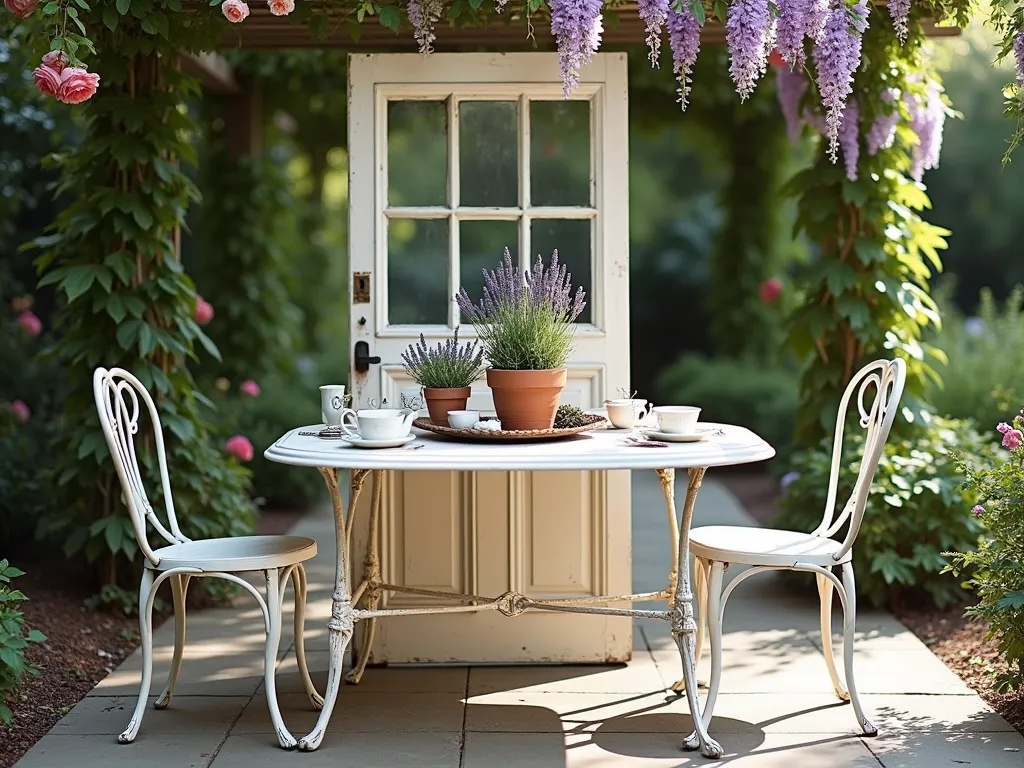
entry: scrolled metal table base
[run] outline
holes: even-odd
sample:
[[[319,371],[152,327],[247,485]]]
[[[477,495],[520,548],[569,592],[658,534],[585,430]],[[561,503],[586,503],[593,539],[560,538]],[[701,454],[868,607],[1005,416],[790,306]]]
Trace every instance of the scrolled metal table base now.
[[[557,599],[535,599],[514,591],[493,597],[416,589],[386,583],[381,580],[379,549],[379,530],[384,470],[352,470],[348,508],[342,503],[337,469],[321,467],[331,497],[336,527],[337,563],[330,622],[330,670],[322,711],[312,732],[299,741],[299,748],[308,751],[317,750],[325,734],[340,688],[345,653],[352,639],[356,622],[368,621],[367,631],[354,667],[343,679],[350,684],[359,684],[369,660],[378,617],[458,613],[494,610],[510,617],[534,610],[625,616],[664,620],[670,623],[672,636],[679,650],[683,669],[683,686],[696,731],[682,741],[685,749],[699,749],[705,757],[718,758],[724,753],[721,745],[710,737],[700,715],[695,654],[697,626],[694,616],[688,564],[689,554],[689,533],[695,499],[707,468],[689,468],[687,490],[681,516],[677,516],[674,494],[675,469],[657,469],[668,512],[672,561],[668,587],[658,592],[623,595]],[[353,523],[358,502],[367,477],[372,471],[373,481],[367,552],[360,583],[353,593],[349,591],[347,572]],[[390,609],[378,609],[383,592],[415,594],[458,601],[461,605]],[[608,603],[627,603],[667,599],[668,611],[608,607]]]

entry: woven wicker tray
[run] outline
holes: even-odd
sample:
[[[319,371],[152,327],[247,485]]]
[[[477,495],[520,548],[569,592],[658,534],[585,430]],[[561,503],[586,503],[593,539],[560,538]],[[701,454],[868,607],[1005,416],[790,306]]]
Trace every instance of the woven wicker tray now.
[[[586,415],[587,422],[580,426],[568,428],[554,428],[546,430],[504,430],[498,431],[471,429],[458,429],[447,426],[436,424],[428,418],[422,417],[415,420],[413,424],[414,427],[440,435],[474,441],[552,440],[569,437],[585,432],[601,428],[607,424],[606,419],[600,416],[592,415]]]

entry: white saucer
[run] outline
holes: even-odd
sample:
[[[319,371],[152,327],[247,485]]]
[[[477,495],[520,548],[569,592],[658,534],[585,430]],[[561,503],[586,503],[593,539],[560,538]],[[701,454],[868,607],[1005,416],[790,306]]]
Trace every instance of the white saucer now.
[[[355,447],[369,449],[390,448],[403,446],[411,442],[416,439],[416,435],[409,434],[398,438],[394,438],[377,440],[370,440],[354,435],[345,435],[342,439],[347,443]]]
[[[707,437],[707,433],[701,433],[684,434],[676,433],[668,433],[655,430],[642,430],[642,433],[649,439],[658,441],[686,443],[704,441]]]

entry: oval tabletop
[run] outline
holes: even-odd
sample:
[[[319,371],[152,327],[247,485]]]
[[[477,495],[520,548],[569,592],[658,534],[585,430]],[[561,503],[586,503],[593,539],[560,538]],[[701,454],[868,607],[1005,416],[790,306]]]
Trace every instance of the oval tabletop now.
[[[670,444],[666,447],[644,447],[627,444],[623,431],[600,430],[550,442],[475,442],[459,441],[414,429],[418,440],[405,447],[378,449],[360,449],[340,440],[328,440],[298,433],[322,430],[323,425],[306,426],[288,432],[264,452],[265,458],[275,462],[299,466],[387,470],[577,470],[658,469],[725,466],[757,462],[772,458],[776,452],[767,442],[746,428],[733,425],[702,423],[701,428],[721,429],[721,433],[710,433],[702,442]],[[421,445],[416,451],[408,448]]]

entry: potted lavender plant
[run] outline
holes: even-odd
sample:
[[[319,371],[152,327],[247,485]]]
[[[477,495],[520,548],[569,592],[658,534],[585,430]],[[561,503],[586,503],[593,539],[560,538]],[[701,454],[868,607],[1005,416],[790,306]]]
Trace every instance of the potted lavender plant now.
[[[453,338],[429,348],[422,333],[418,343],[410,346],[401,356],[407,373],[423,387],[424,397],[431,420],[436,424],[448,425],[448,412],[454,410],[465,410],[470,393],[470,386],[483,372],[482,359],[483,351],[475,341],[459,344],[457,327]]]
[[[487,382],[492,391],[496,411],[504,429],[515,430],[548,429],[552,427],[566,379],[566,364],[572,352],[576,321],[585,306],[585,294],[581,287],[572,293],[570,276],[555,251],[548,266],[538,257],[532,269],[523,273],[513,266],[510,253],[506,247],[503,264],[493,271],[484,270],[483,298],[475,305],[463,288],[455,298],[464,318],[473,322],[490,365],[486,372]]]

